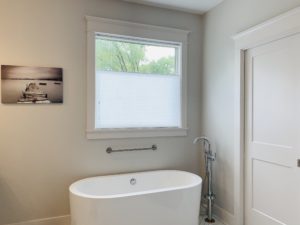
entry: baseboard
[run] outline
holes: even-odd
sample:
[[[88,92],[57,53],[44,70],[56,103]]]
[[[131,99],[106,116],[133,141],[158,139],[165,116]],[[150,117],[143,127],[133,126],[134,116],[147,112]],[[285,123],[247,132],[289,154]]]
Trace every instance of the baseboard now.
[[[230,213],[224,209],[218,206],[219,205],[214,205],[213,211],[215,216],[216,216],[217,219],[225,225],[232,225],[236,224],[233,222],[235,221],[234,219],[234,215]]]
[[[17,223],[7,224],[5,225],[70,225],[70,217],[69,215],[65,215],[63,216],[48,218],[34,220],[22,222]]]

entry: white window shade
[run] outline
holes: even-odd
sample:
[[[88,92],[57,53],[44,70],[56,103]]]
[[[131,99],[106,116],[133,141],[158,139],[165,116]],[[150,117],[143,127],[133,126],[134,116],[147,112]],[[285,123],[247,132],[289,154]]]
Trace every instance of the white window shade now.
[[[96,128],[140,128],[181,127],[181,95],[180,90],[181,80],[179,75],[157,75],[115,72],[97,71],[96,74],[96,111],[95,115],[96,123]]]

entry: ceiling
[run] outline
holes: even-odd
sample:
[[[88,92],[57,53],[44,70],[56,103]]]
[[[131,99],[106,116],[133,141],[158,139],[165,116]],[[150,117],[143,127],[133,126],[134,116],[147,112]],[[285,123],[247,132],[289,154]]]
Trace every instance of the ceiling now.
[[[165,8],[173,9],[187,12],[199,14],[203,14],[222,2],[224,0],[124,0],[124,1],[137,3],[140,4],[150,5]]]

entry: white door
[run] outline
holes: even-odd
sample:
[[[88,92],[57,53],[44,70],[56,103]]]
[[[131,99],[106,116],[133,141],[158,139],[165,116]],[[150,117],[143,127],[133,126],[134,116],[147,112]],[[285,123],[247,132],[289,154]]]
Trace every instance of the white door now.
[[[246,89],[245,94],[246,105],[245,112],[245,208],[245,225],[300,225],[300,167],[297,166],[297,159],[300,159],[300,34],[289,37],[258,47],[251,49],[246,52],[245,63],[245,85]]]

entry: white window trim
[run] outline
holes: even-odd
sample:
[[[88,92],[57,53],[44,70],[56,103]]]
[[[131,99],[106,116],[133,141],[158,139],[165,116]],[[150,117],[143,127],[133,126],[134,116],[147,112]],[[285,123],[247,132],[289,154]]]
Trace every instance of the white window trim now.
[[[189,31],[171,28],[143,24],[97,17],[86,16],[87,24],[87,127],[86,134],[88,139],[103,139],[126,138],[153,137],[187,136],[187,125],[187,42]],[[166,41],[166,43],[174,42],[181,43],[181,59],[182,63],[181,72],[182,76],[181,87],[181,115],[182,127],[178,128],[130,128],[124,129],[120,128],[114,129],[100,129],[95,127],[95,58],[95,33],[112,34],[127,37],[136,37],[151,40],[155,40]]]

